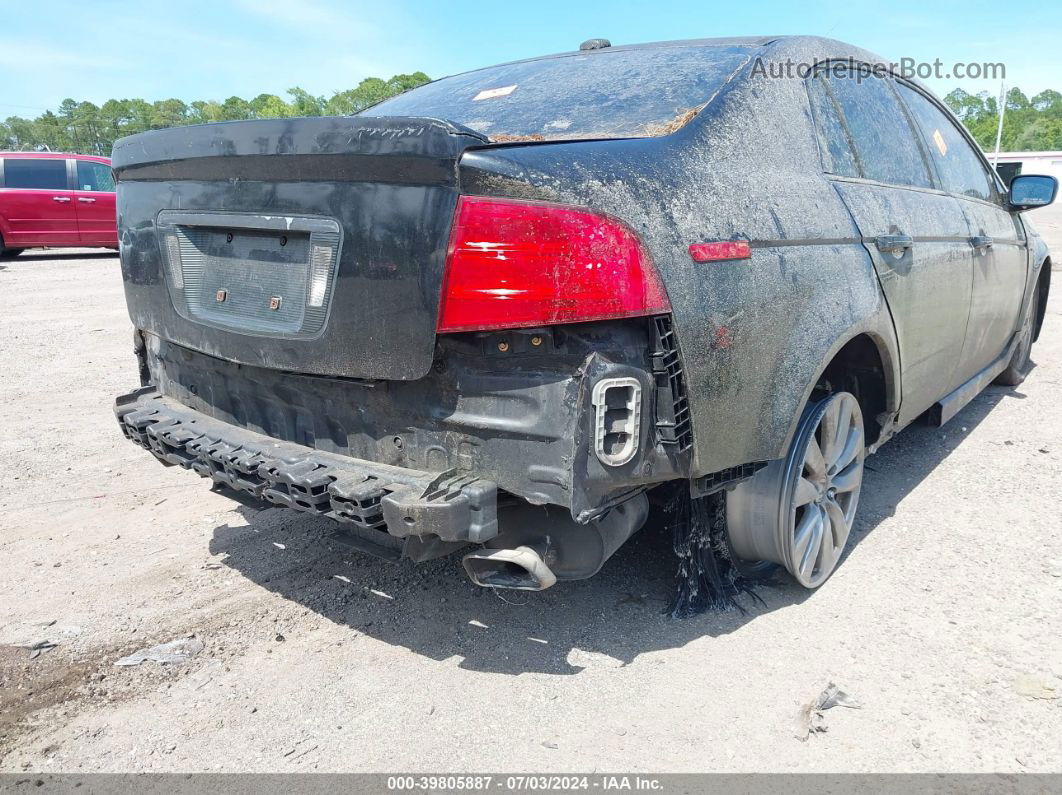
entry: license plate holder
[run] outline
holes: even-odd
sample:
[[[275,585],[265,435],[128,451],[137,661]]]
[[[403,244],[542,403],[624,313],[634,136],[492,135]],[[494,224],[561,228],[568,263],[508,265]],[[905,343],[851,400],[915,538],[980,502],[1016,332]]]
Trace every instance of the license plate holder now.
[[[320,335],[327,319],[341,239],[339,224],[330,219],[244,215],[233,213],[201,213],[166,211],[159,216],[159,229],[171,295],[178,313],[196,322],[253,335],[303,338]]]

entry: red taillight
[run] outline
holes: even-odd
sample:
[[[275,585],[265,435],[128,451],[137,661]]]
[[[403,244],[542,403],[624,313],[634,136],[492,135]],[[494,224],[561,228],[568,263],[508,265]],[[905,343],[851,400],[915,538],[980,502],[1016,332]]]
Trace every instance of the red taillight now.
[[[577,207],[537,202],[462,196],[457,207],[448,255],[437,329],[441,332],[514,328],[646,315],[670,311],[670,305],[659,278],[634,232],[619,220]]]

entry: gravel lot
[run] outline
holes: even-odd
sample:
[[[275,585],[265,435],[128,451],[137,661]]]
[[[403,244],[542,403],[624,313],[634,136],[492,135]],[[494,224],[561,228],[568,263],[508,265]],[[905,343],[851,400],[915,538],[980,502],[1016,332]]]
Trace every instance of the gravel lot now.
[[[397,567],[348,552],[329,541],[330,523],[276,509],[254,511],[213,494],[195,474],[161,467],[147,453],[122,440],[111,413],[112,398],[137,383],[117,258],[104,254],[33,252],[0,263],[0,562],[0,769],[7,771],[1062,771],[1062,389],[1062,282],[1056,284],[1032,376],[1018,389],[989,388],[944,429],[910,428],[869,461],[861,515],[846,562],[814,595],[785,584],[759,591],[765,604],[679,622],[662,617],[674,564],[662,534],[640,533],[596,578],[534,594],[495,594],[469,585],[457,559]],[[829,730],[802,743],[794,737],[795,716],[831,681],[863,705],[824,713]],[[183,665],[116,667],[119,656],[193,633],[206,647]],[[34,658],[24,645],[57,643]]]

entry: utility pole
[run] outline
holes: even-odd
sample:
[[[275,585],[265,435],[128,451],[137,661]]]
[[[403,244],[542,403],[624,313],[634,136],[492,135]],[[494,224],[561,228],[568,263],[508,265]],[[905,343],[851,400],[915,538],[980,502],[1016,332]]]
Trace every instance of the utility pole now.
[[[1000,150],[1001,138],[1005,108],[1006,95],[1005,90],[1005,83],[1001,81],[1000,97],[999,104],[999,115],[993,162],[993,168],[997,167],[998,163],[998,158]]]

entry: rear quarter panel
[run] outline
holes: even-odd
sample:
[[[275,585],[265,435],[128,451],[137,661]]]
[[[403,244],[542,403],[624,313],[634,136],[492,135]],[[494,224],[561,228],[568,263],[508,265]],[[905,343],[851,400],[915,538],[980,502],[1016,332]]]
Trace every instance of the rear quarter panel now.
[[[474,193],[514,195],[588,205],[623,219],[639,233],[663,277],[671,302],[689,389],[695,442],[695,474],[705,474],[750,461],[782,456],[802,406],[830,357],[855,335],[867,332],[879,345],[892,387],[897,384],[892,324],[871,262],[849,213],[831,184],[823,176],[803,80],[744,77],[735,80],[691,124],[664,138],[528,146],[466,154],[462,161],[462,189]],[[690,243],[741,238],[750,240],[754,250],[750,260],[695,264],[687,253]]]

